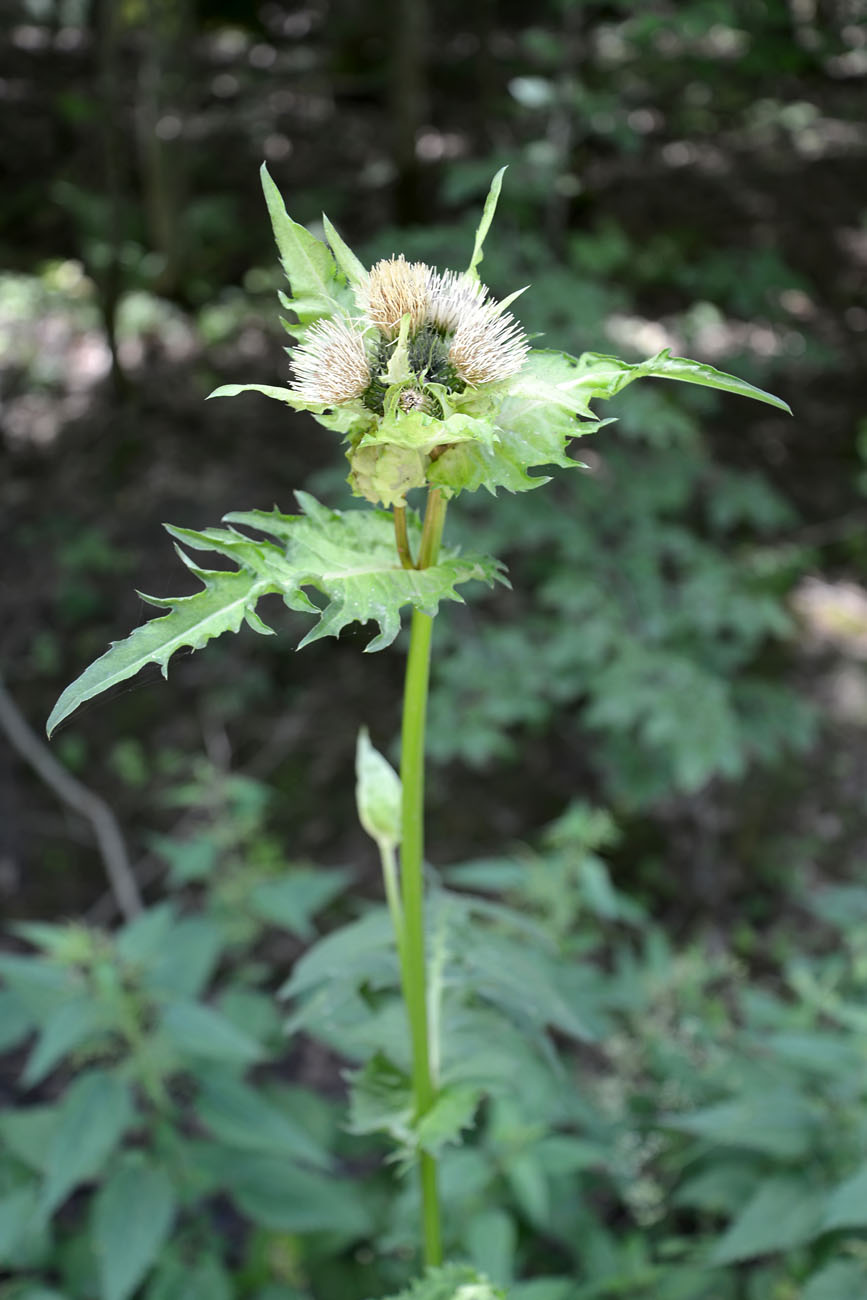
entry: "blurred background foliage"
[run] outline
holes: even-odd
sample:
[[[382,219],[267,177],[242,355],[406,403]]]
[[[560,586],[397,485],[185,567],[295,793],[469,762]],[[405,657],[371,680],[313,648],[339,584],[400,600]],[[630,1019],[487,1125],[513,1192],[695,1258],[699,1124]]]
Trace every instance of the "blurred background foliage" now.
[[[492,172],[510,164],[483,274],[497,295],[529,283],[519,307],[527,330],[558,347],[644,357],[667,345],[779,392],[796,417],[678,385],[630,387],[609,408],[618,420],[579,448],[588,468],[522,498],[462,498],[451,533],[508,561],[513,583],[440,619],[431,739],[430,858],[538,920],[537,942],[558,952],[568,988],[542,989],[526,1017],[560,997],[585,1008],[587,1025],[553,1024],[560,1085],[528,1060],[526,1095],[497,1100],[493,1047],[478,1139],[449,1156],[463,1237],[451,1244],[528,1300],[631,1294],[685,1300],[849,1300],[867,1290],[864,1196],[840,1192],[864,1161],[864,768],[867,713],[867,413],[862,382],[867,351],[866,0],[719,0],[508,3],[184,0],[4,0],[0,47],[4,182],[0,195],[0,501],[4,546],[0,671],[12,706],[38,730],[61,686],[146,612],[135,590],[182,593],[184,581],[159,522],[206,527],[228,509],[290,507],[296,487],[348,499],[340,451],[312,421],[253,397],[203,404],[220,381],[283,382],[288,371],[274,293],[282,283],[255,172],[265,157],[294,217],[318,229],[323,208],[367,259],[397,250],[460,268]],[[0,745],[0,893],[10,921],[5,978],[0,1253],[10,1300],[131,1295],[95,1280],[93,1246],[109,1233],[86,1188],[106,1178],[174,1188],[147,1300],[202,1294],[274,1300],[381,1295],[406,1283],[411,1212],[376,1171],[376,1137],[340,1134],[341,1063],[371,1061],[386,1042],[300,1023],[287,1049],[270,997],[313,936],[357,915],[348,893],[376,894],[376,864],[355,823],[351,760],[359,721],[386,747],[397,732],[401,655],[360,656],[364,632],[295,656],[296,617],[276,606],[274,640],[242,634],[94,703],[56,737],[54,757],[118,816],[148,911],[120,933],[91,828],[11,745]],[[61,1176],[47,1135],[82,1083],[119,1115],[112,1144]],[[261,1160],[270,1140],[307,1166],[308,1202]],[[38,1186],[59,1213],[22,1252],[14,1245]],[[348,962],[346,998],[388,997],[388,976]],[[256,1094],[272,1128],[236,1154]],[[189,1049],[190,1016],[210,1049]]]

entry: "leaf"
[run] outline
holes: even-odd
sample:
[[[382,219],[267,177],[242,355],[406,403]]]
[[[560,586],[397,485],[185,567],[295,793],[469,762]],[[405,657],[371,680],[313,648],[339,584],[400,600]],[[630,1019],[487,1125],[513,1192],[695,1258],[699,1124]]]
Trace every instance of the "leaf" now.
[[[304,328],[321,317],[333,315],[345,298],[337,281],[337,269],[335,261],[327,246],[288,216],[281,196],[263,162],[260,172],[263,189],[282,266],[290,283],[293,297],[289,303],[303,329],[292,332],[303,338]]]
[[[476,417],[464,411],[456,411],[442,420],[421,411],[403,411],[399,408],[376,423],[357,443],[357,449],[373,446],[391,445],[416,451],[428,455],[437,446],[467,442],[478,443],[490,449],[500,440],[497,428],[490,420]]]
[[[188,1251],[174,1253],[170,1250],[164,1251],[146,1292],[146,1300],[234,1300],[236,1292],[226,1271],[220,1261],[214,1255],[203,1255],[190,1262]]]
[[[325,985],[334,996],[346,995],[354,985],[367,984],[373,990],[395,986],[399,978],[392,923],[385,907],[372,909],[359,919],[331,932],[322,938],[296,962],[291,975],[278,992],[281,997],[297,998]],[[335,987],[334,971],[341,971],[341,988]]]
[[[34,1021],[32,1015],[25,1009],[19,998],[9,990],[0,990],[0,1052],[4,1053],[16,1047],[34,1031]]]
[[[172,902],[162,902],[144,911],[133,920],[124,925],[117,935],[116,940],[117,951],[125,962],[146,969],[151,968],[168,945],[176,923],[176,910]]]
[[[250,909],[265,923],[287,929],[302,939],[309,940],[314,937],[312,918],[341,894],[352,877],[352,873],[340,868],[320,869],[293,867],[291,871],[279,879],[264,881],[255,887],[250,897]]]
[[[572,438],[596,431],[604,421],[582,418],[586,409],[586,395],[574,392],[577,361],[563,353],[535,350],[530,352],[520,375],[513,381],[496,414],[497,441],[488,447],[477,441],[465,441],[449,448],[430,467],[428,475],[431,482],[449,489],[452,493],[477,490],[483,486],[494,495],[500,486],[511,492],[523,492],[548,482],[548,477],[532,477],[528,471],[541,466],[554,465],[564,468],[581,468],[581,463],[567,455],[567,447]],[[488,402],[489,398],[481,394],[466,400]],[[475,414],[470,404],[467,414]]]
[[[506,169],[505,165],[494,175],[485,203],[481,219],[477,229],[472,256],[466,272],[467,277],[477,282],[479,278],[477,268],[483,259],[483,244],[491,225],[496,209],[502,185],[503,177]]]
[[[155,1262],[171,1230],[176,1208],[171,1182],[165,1171],[136,1153],[127,1156],[101,1188],[94,1199],[92,1210],[92,1238],[98,1262],[101,1300],[128,1300]]]
[[[170,607],[172,613],[144,624],[123,641],[114,642],[109,650],[92,664],[62,693],[50,715],[46,728],[49,737],[61,721],[88,699],[133,676],[152,661],[158,663],[166,677],[169,658],[181,647],[200,649],[211,639],[228,631],[237,632],[245,620],[259,631],[263,625],[255,618],[255,605],[260,596],[276,589],[273,581],[244,569],[237,572],[208,572],[190,566],[203,585],[203,590],[191,596],[162,600],[147,598],[151,603]]]
[[[467,1246],[469,1256],[478,1268],[497,1282],[506,1285],[512,1281],[517,1238],[515,1222],[512,1216],[501,1209],[492,1207],[484,1209],[473,1215],[464,1228],[463,1236]]]
[[[673,1199],[675,1205],[689,1207],[716,1214],[733,1215],[747,1200],[755,1188],[757,1177],[755,1164],[740,1157],[729,1161],[718,1157],[704,1169],[685,1180],[678,1189]]]
[[[305,1130],[267,1100],[261,1092],[238,1080],[225,1076],[212,1076],[204,1078],[195,1109],[200,1120],[220,1142],[248,1151],[264,1153],[304,1162],[323,1168],[329,1168],[330,1156]]]
[[[346,244],[328,217],[323,213],[323,226],[327,240],[338,265],[346,277],[347,281],[355,288],[365,285],[370,275],[359,259]]]
[[[371,744],[367,729],[363,727],[359,731],[356,750],[356,802],[360,823],[368,835],[382,848],[396,848],[400,843],[402,790],[400,778],[388,762]]]
[[[99,1172],[135,1118],[135,1109],[129,1088],[116,1075],[95,1070],[77,1077],[65,1095],[47,1155],[45,1178],[41,1199],[41,1208],[47,1214],[51,1213],[79,1183],[90,1180]]]
[[[67,1000],[77,985],[70,971],[43,959],[3,953],[0,957],[0,976],[14,995],[21,1007],[37,1021],[42,1022]]]
[[[568,1278],[558,1277],[545,1277],[521,1284],[515,1287],[510,1287],[507,1300],[574,1300],[574,1281]]]
[[[295,1233],[330,1232],[352,1240],[368,1235],[372,1228],[368,1198],[360,1197],[357,1183],[351,1180],[334,1178],[312,1170],[293,1167],[284,1158],[259,1154],[234,1152],[224,1171],[223,1181],[244,1213],[256,1222],[271,1230]]]
[[[802,1180],[780,1176],[764,1180],[717,1245],[710,1258],[714,1264],[729,1264],[788,1249],[809,1241],[821,1231],[821,1212],[824,1198]]]
[[[226,384],[220,386],[208,394],[207,400],[220,397],[233,397],[246,392],[256,392],[267,397],[280,401],[299,411],[321,412],[328,408],[325,404],[310,401],[291,389],[283,387],[257,384]]]
[[[162,1027],[180,1055],[243,1065],[255,1062],[261,1055],[261,1046],[237,1028],[227,1019],[211,1007],[193,1001],[177,1001],[168,1006],[162,1015]]]
[[[21,1077],[22,1083],[27,1087],[31,1087],[46,1077],[65,1056],[88,1040],[105,1027],[105,1014],[102,1006],[88,998],[78,998],[61,1004],[49,1017],[43,1026],[41,1033],[29,1056]]]
[[[39,1285],[27,1286],[21,1291],[16,1290],[14,1300],[67,1300],[67,1296],[53,1289],[45,1288]]]
[[[171,931],[170,940],[148,970],[143,983],[148,990],[170,994],[195,1000],[207,986],[219,962],[225,939],[218,926],[204,917],[187,917],[177,922]]]
[[[359,1070],[346,1074],[350,1087],[349,1112],[347,1127],[349,1132],[360,1135],[381,1132],[387,1133],[400,1145],[413,1145],[411,1128],[415,1105],[409,1076],[379,1052]]]
[[[271,632],[254,611],[257,600],[266,593],[280,592],[290,609],[317,614],[319,619],[298,648],[327,635],[336,635],[352,621],[378,623],[380,632],[364,649],[372,652],[392,643],[400,628],[400,609],[408,604],[432,616],[442,599],[462,600],[456,585],[472,580],[505,582],[501,565],[490,557],[462,556],[455,550],[444,550],[438,563],[423,570],[405,570],[396,553],[391,515],[383,511],[355,510],[342,513],[328,510],[307,493],[297,493],[304,515],[293,516],[255,511],[234,513],[226,517],[277,537],[284,545],[255,540],[233,529],[212,528],[201,531],[166,526],[167,531],[193,549],[214,551],[241,566],[236,572],[200,570],[180,549],[179,555],[204,586],[194,596],[165,599],[146,597],[153,605],[170,607],[171,613],[137,629],[127,640],[116,643],[63,692],[48,721],[48,733],[86,699],[132,676],[148,663],[159,662],[165,676],[170,655],[184,646],[200,649],[208,640],[227,631],[237,632],[244,621],[259,633]],[[313,603],[303,589],[309,585],[327,597],[324,609]],[[418,540],[421,524],[413,515],[410,527]]]
[[[670,1127],[727,1146],[741,1147],[783,1159],[800,1159],[811,1150],[818,1125],[816,1112],[798,1093],[785,1091],[751,1094],[686,1115],[670,1116],[663,1121]]]
[[[369,652],[382,649],[394,640],[400,628],[400,609],[407,604],[432,616],[444,598],[463,602],[455,587],[475,579],[489,584],[503,580],[501,566],[490,557],[460,555],[456,550],[443,549],[438,563],[423,570],[407,570],[401,567],[395,548],[392,515],[382,510],[331,511],[305,492],[295,493],[304,514],[293,516],[255,511],[226,515],[226,521],[243,524],[286,540],[287,573],[284,578],[284,598],[291,608],[316,609],[299,589],[311,585],[326,597],[327,603],[314,627],[300,643],[300,648],[324,636],[335,635],[352,622],[376,622],[381,632],[364,648]],[[417,543],[420,537],[420,524],[414,513],[407,521]]]
[[[450,1085],[440,1092],[431,1108],[417,1124],[415,1134],[419,1146],[436,1157],[445,1145],[460,1142],[463,1130],[471,1127],[482,1096],[482,1089],[472,1085]]]
[[[837,1187],[830,1193],[822,1228],[828,1231],[844,1228],[864,1228],[867,1224],[867,1165],[864,1165],[851,1177]]]
[[[801,1300],[853,1300],[857,1297],[867,1294],[867,1270],[863,1262],[855,1259],[847,1260],[838,1259],[827,1264],[809,1278],[803,1290],[800,1294]]]
[[[613,397],[634,380],[642,377],[665,378],[712,388],[750,398],[773,406],[791,415],[791,409],[783,400],[736,377],[720,371],[709,365],[686,358],[671,357],[671,349],[667,348],[643,362],[631,364],[616,357],[592,353],[583,354],[577,361],[581,371],[576,377],[575,386],[584,390],[594,397],[605,398]]]
[[[0,1198],[0,1263],[8,1262],[27,1235],[28,1230],[32,1223],[36,1206],[36,1192],[32,1184],[20,1187]]]
[[[52,1140],[59,1121],[60,1106],[32,1106],[8,1111],[0,1112],[0,1139],[5,1147],[23,1163],[39,1173],[45,1170]]]

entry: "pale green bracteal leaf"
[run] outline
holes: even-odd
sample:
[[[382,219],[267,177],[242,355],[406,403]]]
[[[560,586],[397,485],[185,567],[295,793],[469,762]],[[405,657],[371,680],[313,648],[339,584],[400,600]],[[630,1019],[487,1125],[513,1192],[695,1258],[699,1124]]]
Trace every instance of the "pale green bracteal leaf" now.
[[[292,333],[303,339],[305,328],[321,317],[331,316],[352,301],[352,295],[338,279],[337,265],[328,247],[288,215],[280,194],[263,163],[260,172],[263,189],[282,266],[290,282],[292,297],[288,304],[298,318],[300,328],[292,327]]]
[[[577,359],[577,368],[572,387],[583,391],[591,397],[612,398],[627,385],[642,377],[665,378],[712,388],[750,398],[773,406],[791,415],[791,409],[785,401],[739,378],[720,371],[709,365],[686,358],[673,357],[668,347],[644,362],[632,364],[615,357],[588,352]]]
[[[291,389],[277,386],[253,384],[225,384],[212,391],[206,400],[219,397],[233,397],[245,392],[255,392],[286,404],[297,410],[320,413],[327,409],[323,403],[313,403]]]
[[[531,476],[529,470],[550,465],[566,468],[581,467],[581,462],[570,458],[567,448],[572,438],[596,431],[605,421],[585,418],[587,398],[574,390],[576,361],[562,353],[535,350],[530,353],[520,374],[510,385],[496,415],[497,440],[488,446],[478,441],[460,443],[449,448],[430,467],[429,480],[453,493],[478,490],[482,486],[494,494],[499,487],[514,492],[526,491],[548,481],[547,476]]]
[[[477,268],[483,259],[483,244],[491,225],[496,209],[502,185],[503,177],[506,169],[505,165],[497,172],[493,178],[476,234],[472,256],[466,272],[468,277],[477,281],[479,277]]]
[[[353,288],[360,287],[367,283],[369,273],[358,258],[346,244],[328,217],[323,212],[323,225],[328,243],[338,265],[349,283]]]

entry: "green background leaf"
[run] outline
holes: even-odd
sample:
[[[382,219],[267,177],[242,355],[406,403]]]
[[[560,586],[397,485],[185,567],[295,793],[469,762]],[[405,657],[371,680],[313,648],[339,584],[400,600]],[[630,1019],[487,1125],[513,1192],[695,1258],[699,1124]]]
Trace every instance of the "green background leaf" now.
[[[127,1156],[100,1189],[94,1200],[92,1211],[92,1233],[99,1266],[101,1300],[128,1300],[153,1265],[171,1230],[175,1212],[175,1201],[171,1182],[165,1170],[137,1154]]]

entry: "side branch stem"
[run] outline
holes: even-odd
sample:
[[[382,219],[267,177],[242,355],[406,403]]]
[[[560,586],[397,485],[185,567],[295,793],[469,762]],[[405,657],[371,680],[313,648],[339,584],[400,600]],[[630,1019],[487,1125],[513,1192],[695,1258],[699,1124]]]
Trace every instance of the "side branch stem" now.
[[[401,887],[403,910],[403,982],[412,1046],[412,1082],[417,1120],[427,1113],[435,1101],[436,1088],[431,1069],[427,1002],[423,864],[424,860],[424,747],[433,618],[414,609],[406,674],[403,712],[401,765],[402,801]],[[425,1263],[430,1267],[442,1263],[442,1254],[436,1161],[429,1153],[420,1152],[420,1170]],[[436,563],[444,522],[446,503],[438,489],[430,492],[418,561],[419,569]]]

